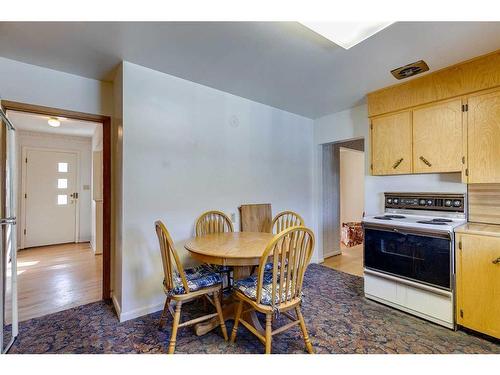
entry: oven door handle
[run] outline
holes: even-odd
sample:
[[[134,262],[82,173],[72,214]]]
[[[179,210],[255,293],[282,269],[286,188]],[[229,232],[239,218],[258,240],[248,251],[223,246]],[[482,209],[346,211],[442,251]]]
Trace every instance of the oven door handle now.
[[[451,241],[453,234],[449,232],[434,232],[431,230],[422,230],[403,227],[386,226],[384,225],[368,223],[363,223],[363,228],[366,229],[397,233],[406,236],[411,235],[429,237],[446,239]]]
[[[404,258],[415,260],[424,261],[424,260],[425,259],[412,256],[401,254],[389,251],[387,251],[383,249],[381,249],[381,252],[385,254],[392,255]]]
[[[396,228],[392,228],[392,231],[399,234],[406,236],[410,234],[410,233],[405,232],[400,230],[401,229]]]

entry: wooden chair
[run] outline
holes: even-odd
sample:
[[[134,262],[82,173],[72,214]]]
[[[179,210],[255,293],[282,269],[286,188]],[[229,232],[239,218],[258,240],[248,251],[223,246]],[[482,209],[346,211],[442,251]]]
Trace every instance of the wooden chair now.
[[[155,221],[155,228],[159,241],[164,273],[164,289],[167,296],[163,311],[159,323],[162,329],[168,310],[173,318],[173,325],[169,344],[168,353],[173,354],[175,350],[177,332],[178,328],[192,325],[212,318],[216,316],[219,317],[221,329],[225,340],[227,341],[228,337],[219,297],[222,285],[221,280],[219,275],[211,271],[205,266],[184,270],[177,253],[170,235],[164,224],[160,221]],[[210,314],[181,323],[180,322],[182,304],[193,299],[205,297],[216,309],[216,313]],[[175,313],[170,303],[171,301],[175,302]]]
[[[196,221],[195,230],[196,236],[200,236],[214,233],[235,232],[231,221],[227,215],[220,211],[207,211],[202,214]]]
[[[300,215],[292,211],[283,211],[275,216],[272,222],[272,233],[278,234],[284,230],[293,226],[301,226],[305,224],[304,221]]]
[[[303,278],[314,249],[314,235],[312,231],[304,226],[298,226],[289,228],[276,235],[267,246],[260,260],[258,274],[235,282],[234,287],[235,291],[234,296],[239,301],[236,312],[235,321],[231,336],[231,343],[235,341],[239,323],[241,323],[255,335],[259,340],[265,344],[265,354],[271,353],[272,336],[285,331],[296,325],[300,325],[307,351],[313,354],[313,349],[307,331],[301,310]],[[266,315],[265,333],[259,331],[241,316],[253,309]],[[273,331],[272,324],[274,313],[280,313],[292,321]],[[272,270],[266,272],[265,266],[269,258],[272,258]],[[288,312],[295,309],[295,317]],[[244,304],[248,305],[249,309],[243,311]]]
[[[226,214],[220,211],[213,210],[205,212],[197,218],[195,226],[195,232],[197,237],[199,236],[216,233],[235,232],[230,218]],[[221,276],[226,278],[227,282],[227,287],[223,288],[223,292],[230,289],[232,280],[231,275],[232,269],[229,267],[219,266],[213,268],[222,275]]]

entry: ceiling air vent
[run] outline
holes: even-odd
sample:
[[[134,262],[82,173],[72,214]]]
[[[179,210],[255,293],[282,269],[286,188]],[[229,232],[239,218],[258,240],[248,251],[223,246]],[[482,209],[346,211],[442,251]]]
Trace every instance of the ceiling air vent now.
[[[422,60],[415,62],[395,69],[391,70],[392,75],[398,80],[411,77],[412,76],[416,75],[429,70],[429,68],[427,64]]]

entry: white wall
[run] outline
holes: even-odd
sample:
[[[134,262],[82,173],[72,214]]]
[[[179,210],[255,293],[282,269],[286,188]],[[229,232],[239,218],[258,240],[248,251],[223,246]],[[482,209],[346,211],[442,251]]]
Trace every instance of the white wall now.
[[[80,176],[78,189],[79,195],[79,242],[86,242],[91,240],[91,190],[83,190],[84,184],[90,187],[91,181],[91,138],[60,135],[34,132],[20,131],[16,131],[17,143],[17,154],[18,168],[17,172],[18,180],[18,193],[22,191],[22,180],[21,175],[22,161],[22,152],[23,148],[28,147],[75,151],[79,152],[79,163],[78,167]],[[23,222],[24,219],[21,211],[23,195],[19,193],[18,212],[19,222]],[[18,246],[21,246],[21,225],[18,230]]]
[[[7,59],[0,57],[0,99],[20,102],[95,114],[112,115],[112,84],[82,77],[58,71]]]
[[[228,213],[237,213],[238,206],[245,203],[271,203],[274,213],[287,209],[299,212],[308,224],[312,222],[312,141],[313,137],[312,120],[133,64],[124,62],[123,68],[123,221],[122,320],[160,309],[164,301],[160,255],[153,224],[156,219],[163,219],[182,252],[182,242],[193,236],[195,219],[202,212],[209,209],[219,209]]]
[[[442,174],[431,174],[384,176],[370,176],[370,159],[369,124],[367,106],[362,105],[343,111],[325,116],[314,121],[314,150],[315,170],[314,185],[315,207],[317,214],[315,231],[318,235],[318,247],[322,248],[321,230],[322,223],[319,215],[322,198],[322,169],[321,144],[363,137],[365,141],[365,210],[367,215],[379,213],[384,210],[383,193],[388,191],[401,192],[453,192],[466,193],[466,185],[461,183],[460,173]]]

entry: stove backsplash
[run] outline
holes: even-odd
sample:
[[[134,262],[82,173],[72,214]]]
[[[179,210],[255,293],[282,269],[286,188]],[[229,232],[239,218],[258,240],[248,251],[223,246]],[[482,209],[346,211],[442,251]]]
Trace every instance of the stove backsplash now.
[[[469,221],[490,224],[500,224],[500,184],[470,184],[468,188],[469,210]]]
[[[429,192],[458,193],[460,194],[467,193],[467,185],[462,183],[460,173],[450,173],[446,174],[428,174],[408,175],[386,176],[377,176],[365,175],[365,207],[366,215],[375,215],[384,211],[384,206],[385,202],[384,195],[385,192]]]

